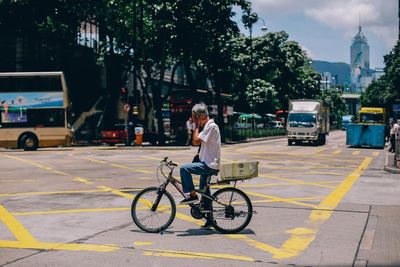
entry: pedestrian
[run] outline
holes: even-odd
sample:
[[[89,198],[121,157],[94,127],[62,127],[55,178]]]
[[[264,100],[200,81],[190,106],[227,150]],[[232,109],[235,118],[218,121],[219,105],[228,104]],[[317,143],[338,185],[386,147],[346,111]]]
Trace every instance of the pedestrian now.
[[[187,139],[186,146],[188,146],[192,144],[192,138],[195,127],[195,123],[193,121],[192,117],[189,117],[186,123]]]
[[[185,199],[181,201],[181,204],[188,204],[196,202],[199,200],[194,187],[192,174],[200,175],[200,179],[199,190],[203,189],[206,185],[208,176],[218,173],[220,164],[221,144],[221,139],[218,125],[213,121],[215,120],[209,118],[207,107],[204,103],[194,105],[192,112],[192,118],[195,125],[195,129],[193,135],[193,144],[201,146],[199,153],[199,158],[200,162],[194,162],[182,165],[180,169],[180,174],[182,183],[183,193],[190,193]],[[206,216],[207,222],[203,227],[208,229],[211,225],[209,216]],[[204,201],[205,208],[211,208],[210,201]],[[202,131],[199,133],[199,127],[204,127]],[[204,194],[210,194],[209,190]]]
[[[395,146],[395,135],[394,122],[392,122],[394,121],[390,122],[390,132],[389,137],[390,145],[389,152],[394,152]]]
[[[393,126],[392,130],[391,131],[391,140],[390,138],[391,144],[391,152],[395,152],[396,144],[396,138],[400,139],[400,119],[397,119],[397,121]]]
[[[7,122],[8,120],[8,113],[9,105],[6,101],[6,100],[2,101],[1,103],[3,107],[3,119],[2,117],[3,122]]]

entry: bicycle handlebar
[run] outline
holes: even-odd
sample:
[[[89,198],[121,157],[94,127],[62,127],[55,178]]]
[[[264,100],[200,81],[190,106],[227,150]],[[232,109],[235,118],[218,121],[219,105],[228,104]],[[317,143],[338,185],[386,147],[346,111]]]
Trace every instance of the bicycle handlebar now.
[[[169,160],[168,162],[168,157],[164,157],[164,158],[161,162],[162,165],[163,163],[167,166],[178,166],[177,164],[172,162],[172,160]]]

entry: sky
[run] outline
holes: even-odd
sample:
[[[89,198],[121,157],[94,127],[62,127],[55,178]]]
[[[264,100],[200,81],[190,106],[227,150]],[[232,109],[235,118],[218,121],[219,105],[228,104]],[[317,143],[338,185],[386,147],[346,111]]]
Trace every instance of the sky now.
[[[250,0],[254,11],[264,20],[269,32],[284,31],[288,33],[290,39],[298,42],[313,60],[322,60],[332,62],[339,62],[350,63],[350,46],[353,38],[358,31],[358,26],[361,21],[362,31],[367,39],[370,47],[370,68],[384,68],[383,56],[389,53],[397,41],[399,24],[398,11],[398,0]],[[253,27],[253,36],[262,35],[263,21],[260,19]],[[248,35],[248,31],[241,27],[242,32]]]

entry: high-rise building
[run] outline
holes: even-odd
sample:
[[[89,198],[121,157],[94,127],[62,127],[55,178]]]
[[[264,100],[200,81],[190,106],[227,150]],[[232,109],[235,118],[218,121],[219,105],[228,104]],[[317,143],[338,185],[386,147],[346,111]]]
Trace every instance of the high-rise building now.
[[[362,31],[361,24],[358,28],[358,32],[353,39],[350,51],[351,78],[352,87],[352,91],[359,93],[365,90],[366,87],[370,84],[372,80],[369,62],[369,47],[368,42]]]

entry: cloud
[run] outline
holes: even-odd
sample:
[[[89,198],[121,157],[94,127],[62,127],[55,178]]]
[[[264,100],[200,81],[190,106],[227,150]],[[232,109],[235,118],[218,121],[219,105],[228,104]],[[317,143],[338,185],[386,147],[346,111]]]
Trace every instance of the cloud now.
[[[360,20],[364,29],[366,28],[384,40],[387,47],[391,47],[395,44],[397,37],[398,13],[398,0],[337,0],[333,1],[317,0],[260,0],[252,0],[254,10],[260,14],[275,14],[279,15],[292,14],[302,14],[327,26],[333,29],[342,30],[345,36],[354,36]]]

